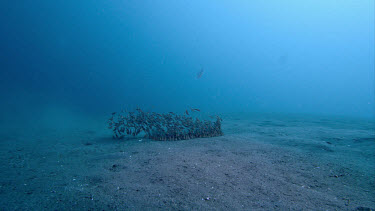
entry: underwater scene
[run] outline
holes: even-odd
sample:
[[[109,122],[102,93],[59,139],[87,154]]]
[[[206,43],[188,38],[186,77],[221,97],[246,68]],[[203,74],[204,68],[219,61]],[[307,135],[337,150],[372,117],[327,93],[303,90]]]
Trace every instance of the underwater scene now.
[[[371,0],[268,0],[199,1],[195,0],[140,0],[94,1],[52,0],[28,1],[0,1],[0,210],[298,210],[338,210],[375,211],[375,14],[375,2]]]

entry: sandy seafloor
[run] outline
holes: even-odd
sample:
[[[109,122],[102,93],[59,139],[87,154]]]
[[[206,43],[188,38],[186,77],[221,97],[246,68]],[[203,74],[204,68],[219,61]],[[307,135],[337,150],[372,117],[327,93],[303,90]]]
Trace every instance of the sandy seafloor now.
[[[374,121],[343,118],[236,114],[238,115],[224,115],[223,128],[225,135],[221,137],[165,142],[153,141],[140,138],[131,138],[120,141],[112,139],[111,132],[105,126],[106,119],[101,119],[94,123],[68,129],[51,128],[42,130],[10,129],[1,132],[0,143],[1,155],[0,200],[0,210],[187,210],[364,210],[375,207],[375,144]]]

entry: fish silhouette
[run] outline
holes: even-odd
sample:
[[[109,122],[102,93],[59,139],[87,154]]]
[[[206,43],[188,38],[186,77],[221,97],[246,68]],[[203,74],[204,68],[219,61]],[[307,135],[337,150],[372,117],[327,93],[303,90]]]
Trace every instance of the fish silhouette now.
[[[204,71],[203,67],[197,74],[196,78],[198,79],[201,78],[204,72]]]

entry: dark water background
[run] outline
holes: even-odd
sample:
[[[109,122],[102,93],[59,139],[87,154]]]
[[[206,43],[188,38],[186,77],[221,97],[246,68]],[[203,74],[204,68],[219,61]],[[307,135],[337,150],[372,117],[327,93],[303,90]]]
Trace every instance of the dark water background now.
[[[0,44],[0,111],[2,127],[43,124],[63,126],[72,122],[79,116],[103,116],[122,108],[134,108],[138,105],[147,110],[183,112],[187,107],[196,107],[205,111],[220,112],[289,113],[335,115],[368,118],[374,118],[375,109],[374,78],[374,0],[352,1],[266,1],[108,1],[0,1],[0,25],[1,29]],[[205,71],[200,79],[195,78],[202,67]]]

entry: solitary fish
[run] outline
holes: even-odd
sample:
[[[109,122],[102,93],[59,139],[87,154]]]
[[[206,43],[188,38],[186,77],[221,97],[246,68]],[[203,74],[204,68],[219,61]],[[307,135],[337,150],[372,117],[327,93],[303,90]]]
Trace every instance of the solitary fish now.
[[[204,71],[203,67],[197,74],[196,78],[198,79],[201,78],[204,72]]]

